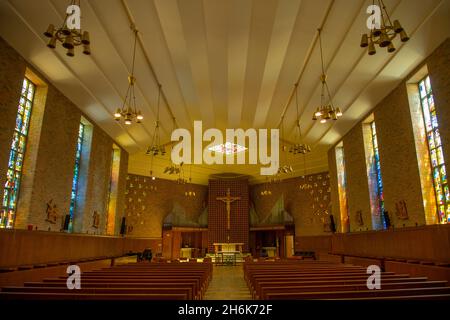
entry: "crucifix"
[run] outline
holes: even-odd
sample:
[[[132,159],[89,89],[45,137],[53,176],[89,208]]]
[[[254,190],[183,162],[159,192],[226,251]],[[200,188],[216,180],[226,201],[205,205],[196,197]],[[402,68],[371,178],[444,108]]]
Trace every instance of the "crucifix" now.
[[[230,204],[235,201],[241,199],[241,197],[235,197],[231,196],[229,187],[227,190],[226,196],[224,197],[217,197],[216,200],[218,200],[222,201],[226,203],[227,217],[227,230],[231,229],[230,228],[230,216],[231,206]]]

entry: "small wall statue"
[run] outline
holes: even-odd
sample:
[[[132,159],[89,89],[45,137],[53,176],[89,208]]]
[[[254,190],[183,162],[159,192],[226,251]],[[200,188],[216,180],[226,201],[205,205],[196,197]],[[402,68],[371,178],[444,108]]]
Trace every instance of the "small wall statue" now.
[[[358,226],[363,226],[364,224],[362,213],[362,210],[358,210],[356,213],[356,221]]]
[[[51,223],[55,225],[59,216],[58,210],[56,204],[53,203],[53,199],[51,199],[47,204],[46,215],[47,213],[46,220],[46,221]]]
[[[403,199],[395,204],[396,206],[396,215],[399,220],[408,220],[409,216],[408,215],[406,203]]]
[[[100,221],[100,216],[97,211],[94,211],[93,216],[93,222],[92,227],[97,228],[99,227]]]

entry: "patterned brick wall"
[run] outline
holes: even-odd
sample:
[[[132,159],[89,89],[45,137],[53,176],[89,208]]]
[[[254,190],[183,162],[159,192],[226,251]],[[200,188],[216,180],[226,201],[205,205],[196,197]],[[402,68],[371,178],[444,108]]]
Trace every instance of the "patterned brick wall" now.
[[[389,214],[391,224],[396,228],[420,226],[426,224],[423,198],[422,194],[413,121],[410,110],[410,104],[407,87],[408,82],[425,64],[428,68],[434,94],[444,155],[447,165],[450,160],[450,122],[449,101],[450,83],[448,75],[450,74],[450,40],[447,39],[427,58],[413,71],[376,106],[373,111],[377,129],[381,168],[384,188],[385,207]],[[348,200],[351,218],[354,224],[355,211],[370,207],[369,198],[364,190],[358,188],[366,188],[367,176],[362,169],[363,164],[360,156],[363,152],[364,146],[362,139],[355,139],[355,130],[361,132],[361,124],[357,124],[344,138],[344,150],[346,157],[346,169],[350,188],[348,193]],[[398,219],[396,215],[396,204],[403,199],[406,203],[409,219],[405,220]],[[336,176],[336,165],[332,148],[329,153],[330,172]],[[333,206],[337,207],[337,182],[334,176],[332,180]],[[359,228],[352,228],[352,231],[359,231]]]
[[[289,212],[294,219],[295,229],[296,236],[309,236],[330,234],[328,227],[329,218],[325,216],[325,210],[333,214],[335,219],[336,227],[338,227],[338,212],[330,206],[331,201],[330,194],[330,184],[328,171],[303,177],[290,178],[274,184],[264,184],[252,185],[250,188],[250,195],[260,221],[264,221],[278,201],[283,195],[285,210]],[[265,190],[270,190],[272,194],[264,196],[260,193]]]
[[[214,252],[213,243],[244,243],[244,252],[248,252],[249,232],[249,191],[248,180],[209,180],[208,223],[208,234],[209,252]],[[231,196],[241,197],[241,199],[231,203],[230,222],[230,230],[227,230],[227,215],[226,204],[222,201],[215,199],[218,197],[225,197],[229,187]]]
[[[127,235],[130,237],[161,237],[164,218],[172,211],[175,203],[181,207],[185,214],[185,220],[192,221],[197,221],[206,206],[207,186],[195,185],[182,185],[178,184],[174,181],[163,179],[159,179],[153,180],[149,177],[131,174],[128,174],[126,182],[125,209],[125,213],[128,226],[133,227]],[[196,192],[196,197],[186,197],[184,192],[188,189]],[[152,187],[156,187],[157,191],[152,191]]]
[[[2,196],[12,137],[23,78],[28,68],[45,83],[38,85],[31,118],[29,134],[23,169],[22,183],[19,198],[15,228],[22,229],[31,224],[39,230],[60,231],[64,215],[68,213],[75,158],[77,135],[82,114],[81,110],[23,59],[19,54],[0,37],[0,74],[6,75],[0,78],[0,113],[2,117],[0,124],[0,192]],[[105,234],[107,190],[109,181],[112,145],[114,141],[101,129],[91,121],[93,128],[93,137],[90,149],[87,182],[88,187],[84,190],[85,209],[80,213],[81,233]],[[128,152],[121,150],[121,170],[119,179],[122,192],[117,204],[119,215],[123,214],[123,186],[127,171]],[[57,206],[60,216],[56,224],[52,224],[46,221],[46,204],[51,198]],[[100,228],[92,228],[92,218],[94,209],[100,214]]]

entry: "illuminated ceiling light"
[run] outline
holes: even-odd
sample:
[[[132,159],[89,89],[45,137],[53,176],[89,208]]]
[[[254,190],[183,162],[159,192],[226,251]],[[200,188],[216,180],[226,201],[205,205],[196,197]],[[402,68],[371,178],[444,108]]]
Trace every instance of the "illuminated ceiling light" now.
[[[157,112],[157,118],[155,124],[155,128],[153,133],[151,145],[148,147],[147,152],[148,155],[156,156],[159,155],[164,156],[166,153],[164,145],[161,144],[160,137],[160,108],[161,88],[161,84],[158,84],[158,91]]]
[[[210,147],[207,149],[210,151],[216,152],[228,155],[236,154],[237,153],[247,150],[247,148],[240,145],[229,142],[224,143],[226,144],[221,144]]]
[[[134,33],[134,42],[131,73],[128,77],[128,86],[125,97],[123,101],[122,107],[117,109],[114,114],[114,118],[117,122],[124,118],[124,123],[127,125],[131,125],[134,119],[136,123],[140,123],[144,118],[140,110],[137,110],[136,102],[135,89],[136,78],[134,77],[134,73],[136,50],[137,37],[138,31],[133,24],[131,28]]]
[[[322,73],[320,77],[321,83],[321,101],[320,105],[316,110],[313,115],[312,120],[317,121],[315,120],[320,120],[320,123],[325,123],[329,120],[333,119],[334,120],[338,120],[343,114],[340,108],[335,108],[333,104],[332,99],[329,88],[327,82],[327,77],[324,70],[323,53],[321,35],[321,29],[318,29],[319,34],[319,38],[320,52]],[[325,100],[325,92],[327,96]]]
[[[363,34],[361,38],[360,47],[364,48],[368,47],[368,54],[372,55],[376,54],[375,44],[379,45],[380,48],[386,48],[390,54],[396,50],[392,40],[399,34],[401,42],[406,42],[410,39],[398,20],[396,20],[392,23],[383,1],[384,0],[377,0],[377,7],[374,0],[372,6],[374,9],[372,15],[376,15],[375,8],[379,7],[379,20],[374,16],[372,22],[372,28],[369,34]]]
[[[297,115],[296,126],[296,135],[297,135],[295,144],[293,145],[289,148],[289,152],[295,155],[298,154],[305,154],[311,152],[311,148],[310,145],[303,143],[302,132],[301,133],[300,120],[300,114],[298,100],[298,83],[296,83],[295,86],[296,108]]]
[[[74,48],[77,46],[83,45],[83,54],[87,55],[91,55],[90,46],[90,39],[88,31],[82,31],[80,26],[81,20],[80,22],[81,16],[80,1],[72,0],[66,11],[66,15],[62,25],[60,28],[56,29],[53,24],[50,23],[44,35],[50,39],[47,45],[47,47],[55,50],[57,41],[61,42],[63,47],[67,49],[67,56],[72,57],[75,55]]]

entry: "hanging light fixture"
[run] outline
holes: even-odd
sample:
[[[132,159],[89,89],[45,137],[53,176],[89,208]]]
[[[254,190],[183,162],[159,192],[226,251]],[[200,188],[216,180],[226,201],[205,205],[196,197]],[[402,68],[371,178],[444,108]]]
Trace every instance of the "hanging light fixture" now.
[[[137,110],[135,93],[134,86],[136,82],[136,78],[134,76],[135,59],[136,51],[137,36],[138,32],[134,25],[131,25],[131,29],[133,30],[134,34],[134,42],[131,73],[128,77],[128,86],[123,104],[121,108],[118,108],[114,114],[114,117],[117,122],[123,119],[126,125],[131,125],[134,119],[138,124],[143,120],[143,116],[140,110]]]
[[[188,186],[186,191],[185,192],[185,196],[190,197],[196,197],[196,193],[193,189],[192,186],[192,163],[190,166],[190,173]]]
[[[403,28],[398,20],[396,20],[392,23],[383,1],[384,0],[377,0],[377,5],[375,5],[375,0],[373,0],[372,9],[373,7],[372,15],[376,15],[375,8],[379,8],[379,18],[374,16],[372,20],[371,29],[369,34],[363,34],[361,40],[360,47],[364,48],[368,47],[368,55],[376,55],[376,50],[375,45],[379,45],[380,48],[386,48],[389,53],[393,53],[396,49],[392,41],[399,33],[401,42],[407,42],[409,38],[406,32]]]
[[[311,148],[309,144],[304,144],[303,142],[300,124],[300,115],[298,101],[298,83],[296,83],[295,86],[296,108],[297,115],[296,126],[296,134],[298,139],[297,139],[296,143],[289,148],[289,152],[295,154],[293,155],[300,154],[305,154],[311,152]]]
[[[49,24],[47,31],[43,34],[50,39],[47,45],[47,47],[55,50],[57,41],[61,42],[63,47],[67,49],[66,55],[72,58],[75,54],[74,48],[77,46],[83,45],[83,54],[87,55],[91,55],[89,31],[81,31],[80,21],[81,17],[80,0],[76,1],[72,0],[67,9],[65,18],[61,27],[56,30],[54,24]]]
[[[155,156],[159,155],[164,156],[166,153],[164,145],[161,144],[160,137],[160,122],[159,118],[160,114],[160,108],[161,88],[161,84],[158,84],[158,91],[157,112],[157,118],[155,124],[155,129],[153,133],[151,145],[148,147],[147,152],[148,155],[151,154]]]
[[[319,35],[320,52],[322,73],[320,77],[321,83],[321,102],[319,108],[318,106],[315,112],[314,112],[312,120],[320,120],[320,123],[325,123],[329,120],[333,119],[334,120],[338,120],[343,114],[340,108],[335,108],[333,104],[331,96],[327,82],[327,77],[324,69],[323,54],[321,36],[321,28],[318,29]],[[325,93],[327,94],[327,98],[325,100]]]
[[[291,165],[287,164],[287,152],[286,154],[287,149],[286,145],[283,144],[282,146],[282,150],[281,150],[284,161],[285,164],[279,166],[278,170],[277,175],[289,174],[294,172],[293,168]],[[280,122],[281,130],[281,139],[283,142],[284,143],[286,141],[284,135],[284,114],[281,119],[281,124]]]
[[[262,196],[267,196],[272,195],[272,193],[270,189],[270,185],[268,181],[268,178],[266,178],[266,180],[264,184],[263,185],[263,191],[262,189],[260,193],[261,195]]]

